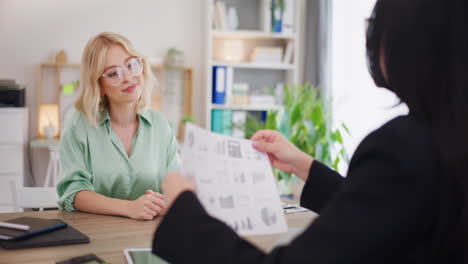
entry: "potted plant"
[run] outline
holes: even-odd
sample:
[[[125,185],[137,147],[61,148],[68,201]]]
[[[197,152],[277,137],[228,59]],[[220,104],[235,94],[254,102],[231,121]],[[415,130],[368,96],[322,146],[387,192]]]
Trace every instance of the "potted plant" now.
[[[172,47],[166,52],[165,59],[165,64],[167,67],[172,68],[183,67],[184,63],[184,53],[180,50],[174,47]]]
[[[292,143],[301,150],[334,169],[337,170],[340,162],[349,162],[349,158],[345,149],[341,131],[349,132],[346,126],[342,123],[339,129],[333,130],[329,123],[329,116],[326,110],[324,100],[321,98],[317,88],[313,88],[308,83],[303,85],[285,86],[285,101],[282,109],[268,111],[265,123],[251,117],[247,118],[244,128],[246,132],[246,137],[250,138],[253,133],[260,129],[270,129],[279,131]],[[293,175],[274,169],[274,173],[278,181],[281,194],[288,196],[292,194],[292,187],[294,180]]]

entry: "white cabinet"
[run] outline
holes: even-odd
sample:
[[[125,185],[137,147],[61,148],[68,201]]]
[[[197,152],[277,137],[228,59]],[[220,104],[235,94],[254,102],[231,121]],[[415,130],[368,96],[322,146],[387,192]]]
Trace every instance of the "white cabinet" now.
[[[25,153],[27,144],[28,120],[28,108],[0,108],[0,213],[13,211],[12,194],[10,188],[10,182],[13,181],[19,186],[24,186],[24,184],[26,157]]]

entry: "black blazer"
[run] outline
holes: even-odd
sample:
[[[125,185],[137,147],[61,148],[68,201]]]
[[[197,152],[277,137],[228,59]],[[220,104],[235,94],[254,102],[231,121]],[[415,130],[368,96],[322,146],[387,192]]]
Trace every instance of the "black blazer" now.
[[[301,205],[321,214],[307,229],[287,246],[279,247],[266,254],[241,238],[225,224],[209,216],[192,192],[184,192],[177,198],[155,233],[153,244],[153,252],[172,263],[320,263],[453,263],[462,261],[454,258],[460,251],[453,243],[453,238],[463,204],[461,194],[453,177],[446,175],[440,160],[439,147],[429,129],[409,116],[395,118],[366,137],[356,151],[350,163],[348,177],[344,178],[319,162],[313,161],[301,198]]]

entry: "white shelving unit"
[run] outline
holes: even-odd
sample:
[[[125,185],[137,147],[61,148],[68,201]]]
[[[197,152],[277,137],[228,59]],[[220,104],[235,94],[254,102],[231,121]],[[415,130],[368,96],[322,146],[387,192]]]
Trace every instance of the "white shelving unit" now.
[[[281,108],[283,106],[279,105],[230,105],[226,105],[212,104],[211,109],[230,110],[249,111],[267,111],[273,109],[273,110],[277,110]]]
[[[212,61],[212,66],[221,65],[222,65],[235,68],[242,68],[259,69],[263,69],[267,70],[271,69],[282,70],[294,70],[296,66],[295,64],[277,63],[268,63],[246,62],[230,62]]]
[[[3,124],[0,130],[0,213],[10,212],[14,212],[13,199],[13,192],[16,191],[9,187],[13,185],[23,188],[25,179],[26,155],[27,148],[28,116],[28,109],[21,107],[14,108],[0,108],[0,123]]]
[[[220,109],[224,110],[247,111],[267,111],[271,109],[279,109],[281,105],[222,105],[212,103],[212,82],[213,66],[223,66],[232,67],[234,71],[234,83],[236,83],[236,79],[239,75],[242,83],[249,82],[249,78],[255,84],[274,88],[275,83],[279,82],[287,84],[299,83],[299,57],[301,53],[299,42],[300,15],[301,15],[300,9],[303,4],[301,0],[294,0],[294,28],[292,33],[274,33],[263,30],[259,20],[261,9],[261,2],[266,0],[232,1],[234,0],[206,0],[206,25],[205,48],[206,46],[205,80],[204,84],[205,90],[205,126],[210,129],[211,128],[212,110]],[[284,52],[288,43],[292,44],[293,50],[292,63],[264,63],[252,62],[248,60],[253,49],[257,46],[282,47]],[[220,30],[214,28],[213,14],[216,1],[221,1],[227,6],[234,6],[237,10],[239,18],[239,29],[235,30]],[[217,49],[219,49],[217,43],[224,40],[239,40],[244,43],[245,61],[222,61],[216,58]],[[247,26],[242,25],[243,19],[242,11],[251,12],[250,22],[256,21]],[[251,90],[255,90],[255,87],[250,87]],[[262,78],[266,80],[262,84]]]
[[[294,40],[296,36],[293,34],[276,33],[260,31],[256,30],[229,30],[225,31],[217,30],[212,30],[212,36],[216,38],[230,38],[237,39],[241,38],[245,39],[249,38],[256,39],[279,39]]]

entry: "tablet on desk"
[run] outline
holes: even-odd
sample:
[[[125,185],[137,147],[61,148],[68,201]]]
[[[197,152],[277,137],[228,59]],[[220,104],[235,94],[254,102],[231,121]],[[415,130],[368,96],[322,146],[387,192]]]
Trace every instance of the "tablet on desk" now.
[[[130,248],[124,250],[124,254],[128,264],[169,264],[169,263],[157,256],[152,253],[150,248]]]

